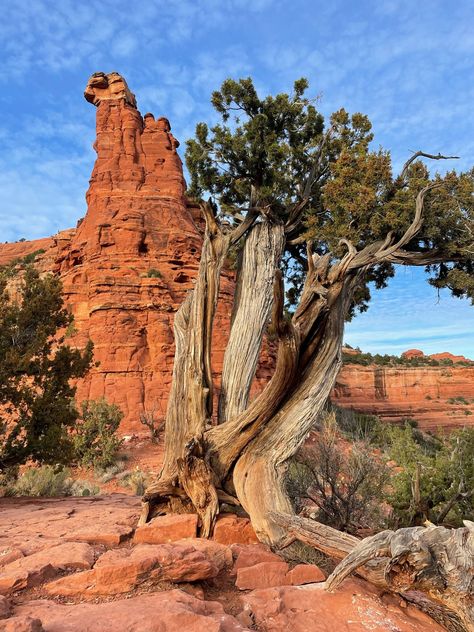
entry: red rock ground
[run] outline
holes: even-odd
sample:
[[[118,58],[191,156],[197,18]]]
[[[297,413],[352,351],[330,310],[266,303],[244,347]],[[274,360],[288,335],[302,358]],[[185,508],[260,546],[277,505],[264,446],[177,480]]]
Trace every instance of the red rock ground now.
[[[8,632],[220,632],[259,630],[263,632],[333,632],[346,631],[437,632],[443,629],[425,615],[395,597],[382,594],[362,580],[348,580],[332,595],[323,590],[324,573],[314,565],[300,565],[293,568],[263,545],[257,543],[246,519],[226,514],[220,517],[215,539],[211,541],[196,539],[196,519],[186,515],[154,519],[149,525],[135,530],[140,502],[137,497],[113,495],[106,497],[54,499],[0,499],[0,630]]]

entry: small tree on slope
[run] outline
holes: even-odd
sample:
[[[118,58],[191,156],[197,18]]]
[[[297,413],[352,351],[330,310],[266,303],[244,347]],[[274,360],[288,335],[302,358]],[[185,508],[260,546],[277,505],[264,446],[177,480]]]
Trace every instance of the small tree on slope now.
[[[298,449],[320,413],[340,368],[344,322],[358,309],[364,309],[369,299],[368,281],[383,288],[395,264],[427,266],[433,285],[449,287],[455,295],[473,297],[473,172],[432,177],[419,158],[446,158],[417,152],[405,164],[399,176],[393,177],[389,152],[371,149],[371,125],[366,117],[341,110],[332,115],[328,128],[306,93],[306,80],[296,81],[293,93],[259,98],[251,80],[225,81],[211,101],[223,120],[210,129],[203,122],[197,126],[195,139],[188,141],[186,158],[192,181],[190,193],[196,197],[212,196],[202,207],[206,223],[198,278],[175,318],[175,364],[166,422],[164,466],[156,481],[146,490],[141,522],[153,511],[195,511],[201,516],[201,536],[210,535],[222,500],[240,503],[248,513],[260,540],[277,544],[285,534],[268,513],[293,511],[285,489],[286,462]],[[219,288],[220,274],[230,248],[240,248],[231,330],[225,355],[217,414],[213,410],[211,335]],[[249,395],[264,332],[270,318],[279,343],[274,375],[259,396],[249,403]],[[283,279],[285,272],[291,283],[287,299],[294,307],[291,318],[285,317]]]
[[[69,431],[79,416],[74,404],[75,389],[70,383],[71,378],[83,377],[88,370],[92,359],[92,347],[90,343],[83,352],[65,345],[63,337],[58,336],[58,332],[68,327],[73,317],[64,309],[59,280],[51,275],[41,278],[33,266],[27,266],[23,275],[13,280],[14,292],[12,288],[13,267],[0,270],[0,472],[8,468],[22,464],[29,460],[52,464],[70,462],[73,454],[73,446]]]

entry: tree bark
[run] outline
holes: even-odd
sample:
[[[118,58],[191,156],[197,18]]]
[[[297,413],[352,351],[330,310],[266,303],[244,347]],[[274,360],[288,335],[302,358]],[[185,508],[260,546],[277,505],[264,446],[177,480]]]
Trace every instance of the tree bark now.
[[[224,358],[218,414],[219,423],[235,417],[247,408],[251,384],[255,373],[264,332],[269,320],[273,299],[273,288],[275,273],[282,255],[285,241],[283,225],[265,220],[254,225],[247,237],[240,257],[231,323],[231,331]]]
[[[294,455],[319,417],[341,366],[341,351],[345,317],[351,300],[355,279],[351,277],[341,284],[337,284],[332,288],[334,296],[331,306],[324,314],[324,325],[320,324],[318,334],[319,348],[301,375],[300,380],[291,394],[255,439],[245,447],[234,468],[233,481],[238,498],[249,516],[259,539],[264,542],[275,544],[285,538],[285,530],[273,521],[269,512],[292,513],[293,509],[286,490],[287,460]],[[306,341],[311,336],[307,332]]]

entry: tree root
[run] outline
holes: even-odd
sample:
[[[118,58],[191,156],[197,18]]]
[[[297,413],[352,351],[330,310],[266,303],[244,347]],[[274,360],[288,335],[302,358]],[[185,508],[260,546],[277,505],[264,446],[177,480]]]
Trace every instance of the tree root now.
[[[382,532],[361,541],[354,537],[308,519],[297,516],[272,513],[270,518],[286,529],[289,535],[279,547],[285,546],[293,539],[298,539],[342,561],[328,578],[325,585],[327,590],[335,590],[344,579],[354,572],[371,582],[391,592],[399,594],[408,601],[416,605],[452,632],[474,632],[474,522],[464,521],[465,527],[451,530],[433,525]]]

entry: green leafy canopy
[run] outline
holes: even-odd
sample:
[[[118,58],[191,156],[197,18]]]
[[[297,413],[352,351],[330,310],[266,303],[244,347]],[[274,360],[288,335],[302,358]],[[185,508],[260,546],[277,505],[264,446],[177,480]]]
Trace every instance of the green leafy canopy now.
[[[455,171],[432,176],[422,161],[414,160],[399,177],[393,174],[390,152],[382,148],[374,148],[371,123],[365,115],[358,113],[350,115],[343,109],[334,113],[327,123],[317,108],[317,100],[307,97],[308,83],[306,79],[296,80],[291,94],[283,93],[262,98],[258,95],[251,78],[237,80],[227,79],[212,96],[212,104],[220,116],[220,122],[210,128],[206,123],[198,123],[194,138],[187,141],[186,162],[191,178],[189,193],[197,198],[210,195],[221,219],[237,224],[254,207],[273,221],[283,221],[287,227],[287,246],[283,264],[288,286],[287,298],[290,305],[296,304],[307,265],[305,241],[311,241],[313,251],[322,254],[331,252],[335,258],[342,256],[345,247],[339,241],[347,238],[359,249],[375,241],[384,239],[389,231],[401,236],[412,221],[417,193],[431,181],[438,184],[426,197],[422,229],[407,247],[409,252],[436,253],[435,262],[428,266],[432,284],[438,287],[448,287],[454,295],[474,297],[473,245],[474,241],[474,169],[462,174]],[[365,282],[374,281],[376,288],[383,287],[394,272],[393,266],[386,262],[372,268],[367,274]],[[365,309],[370,296],[367,283],[354,298],[359,309]],[[302,208],[303,222],[291,222],[295,215]]]

